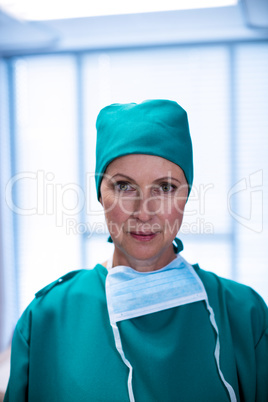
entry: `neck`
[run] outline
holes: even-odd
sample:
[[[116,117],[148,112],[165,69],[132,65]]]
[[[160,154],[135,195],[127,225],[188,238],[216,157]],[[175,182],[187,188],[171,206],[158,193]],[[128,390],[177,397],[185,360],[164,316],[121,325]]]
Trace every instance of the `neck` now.
[[[115,246],[115,249],[113,257],[113,267],[119,265],[128,266],[140,272],[148,272],[157,270],[162,268],[167,265],[176,258],[176,255],[173,248],[172,244],[165,252],[159,255],[154,256],[145,260],[139,259],[135,257],[129,255],[125,255],[122,251]]]

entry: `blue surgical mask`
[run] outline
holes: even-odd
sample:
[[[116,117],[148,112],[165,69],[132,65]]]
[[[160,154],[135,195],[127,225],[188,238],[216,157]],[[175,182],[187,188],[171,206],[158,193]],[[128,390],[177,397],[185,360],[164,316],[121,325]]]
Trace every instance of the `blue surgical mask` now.
[[[109,271],[106,284],[109,315],[111,323],[133,318],[175,307],[185,304],[207,299],[206,298],[206,293],[202,283],[192,267],[190,268],[183,262],[182,258],[177,258],[164,268],[153,272],[139,272],[127,266],[118,266]]]
[[[219,359],[220,346],[219,341],[219,335],[214,313],[208,301],[207,293],[201,280],[191,265],[179,255],[164,268],[150,272],[139,272],[127,266],[118,266],[111,269],[111,260],[107,265],[108,273],[106,280],[106,293],[108,310],[110,321],[114,335],[116,347],[123,361],[129,369],[128,388],[130,401],[135,402],[132,386],[132,367],[130,363],[126,358],[124,354],[117,322],[134,318],[187,304],[201,301],[205,301],[207,309],[209,313],[211,323],[217,335],[215,351],[215,359],[217,364],[220,377],[229,393],[230,399],[233,402],[237,400],[233,389],[230,384],[226,382],[220,368]]]

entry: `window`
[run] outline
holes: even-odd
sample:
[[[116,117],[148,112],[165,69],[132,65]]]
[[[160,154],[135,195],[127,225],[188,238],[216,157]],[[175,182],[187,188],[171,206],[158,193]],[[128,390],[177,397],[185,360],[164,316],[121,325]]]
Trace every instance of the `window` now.
[[[176,46],[73,54],[20,57],[10,60],[10,78],[14,85],[14,109],[13,152],[14,158],[12,178],[7,187],[7,198],[13,213],[16,233],[17,273],[19,280],[19,306],[22,311],[38,289],[69,270],[93,267],[95,263],[104,261],[111,252],[112,246],[106,242],[108,235],[101,209],[96,199],[94,183],[95,120],[101,107],[114,102],[137,102],[151,98],[166,98],[176,100],[188,111],[194,149],[195,171],[194,187],[187,207],[181,235],[185,248],[183,255],[192,263],[198,262],[203,268],[250,285],[268,301],[268,276],[266,272],[266,246],[268,239],[268,217],[265,208],[268,198],[267,173],[267,126],[268,80],[266,72],[268,65],[268,44],[232,44]]]

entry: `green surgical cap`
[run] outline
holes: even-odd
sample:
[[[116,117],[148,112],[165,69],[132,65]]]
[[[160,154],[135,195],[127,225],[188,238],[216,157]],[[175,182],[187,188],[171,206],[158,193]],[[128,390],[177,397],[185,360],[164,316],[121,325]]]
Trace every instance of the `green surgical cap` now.
[[[159,156],[164,158],[180,166],[184,173],[189,186],[189,193],[191,188],[193,180],[193,161],[192,144],[189,129],[187,114],[183,108],[173,101],[167,100],[148,100],[138,104],[134,103],[124,104],[113,104],[102,109],[97,117],[96,126],[97,130],[96,161],[95,179],[98,198],[100,197],[100,187],[103,175],[108,165],[115,159],[122,156],[130,154],[145,154]]]

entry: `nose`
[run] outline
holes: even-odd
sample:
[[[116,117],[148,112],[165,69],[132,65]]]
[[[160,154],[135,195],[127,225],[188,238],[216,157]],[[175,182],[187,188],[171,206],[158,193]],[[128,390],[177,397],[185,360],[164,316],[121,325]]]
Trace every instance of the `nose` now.
[[[147,195],[143,193],[144,194],[141,194],[135,205],[133,216],[137,219],[138,219],[142,222],[146,222],[153,218],[154,212],[154,204],[153,200],[148,193]]]

